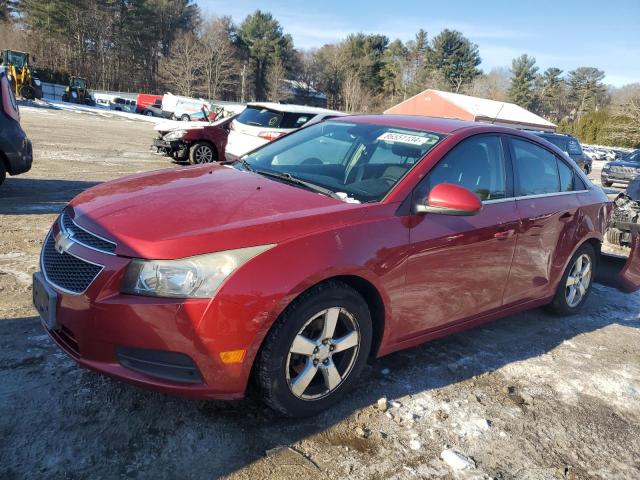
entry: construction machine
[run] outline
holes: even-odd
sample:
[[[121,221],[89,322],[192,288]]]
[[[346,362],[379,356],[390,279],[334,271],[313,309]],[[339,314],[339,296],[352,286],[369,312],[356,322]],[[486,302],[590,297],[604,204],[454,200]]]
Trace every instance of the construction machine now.
[[[90,93],[87,79],[76,77],[70,77],[69,84],[65,87],[65,92],[62,97],[62,101],[88,105],[95,105],[95,102]]]
[[[42,84],[35,71],[30,68],[29,61],[29,54],[22,52],[11,50],[4,50],[0,52],[0,66],[5,66],[15,95],[30,100],[43,97]]]

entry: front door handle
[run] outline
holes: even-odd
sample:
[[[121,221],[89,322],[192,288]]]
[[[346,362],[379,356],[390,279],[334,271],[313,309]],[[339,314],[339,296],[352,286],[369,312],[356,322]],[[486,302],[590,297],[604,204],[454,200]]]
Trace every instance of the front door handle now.
[[[565,212],[558,218],[562,221],[565,221],[570,220],[573,216],[573,214],[569,212]]]

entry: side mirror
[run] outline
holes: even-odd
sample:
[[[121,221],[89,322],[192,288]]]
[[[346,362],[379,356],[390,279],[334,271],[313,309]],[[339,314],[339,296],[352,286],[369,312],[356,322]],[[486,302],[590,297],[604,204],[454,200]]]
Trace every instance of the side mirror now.
[[[442,183],[435,186],[431,191],[425,203],[418,203],[415,207],[415,213],[420,214],[428,213],[463,216],[469,216],[478,214],[482,208],[482,204],[478,196],[466,188],[458,185],[447,183]]]

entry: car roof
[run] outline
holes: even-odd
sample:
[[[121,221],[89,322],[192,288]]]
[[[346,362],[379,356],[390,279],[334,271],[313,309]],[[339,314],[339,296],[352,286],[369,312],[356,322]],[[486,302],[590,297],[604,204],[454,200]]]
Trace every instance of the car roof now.
[[[284,104],[272,102],[251,102],[246,105],[249,107],[257,107],[280,111],[280,112],[297,113],[307,113],[316,115],[323,114],[339,116],[348,115],[343,112],[316,107],[288,104]]]
[[[561,137],[569,139],[576,139],[572,135],[564,133],[554,132],[532,131],[529,132],[542,137]]]
[[[437,133],[448,134],[461,129],[466,128],[486,126],[491,126],[491,124],[485,123],[443,118],[414,115],[375,114],[377,115],[354,115],[335,120],[340,121],[372,124],[383,125],[393,127],[427,131]],[[496,130],[500,129],[496,125]]]

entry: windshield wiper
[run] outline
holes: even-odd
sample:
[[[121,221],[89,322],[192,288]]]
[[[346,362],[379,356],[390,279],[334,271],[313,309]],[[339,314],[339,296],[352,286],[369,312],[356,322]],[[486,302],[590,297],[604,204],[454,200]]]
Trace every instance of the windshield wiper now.
[[[345,200],[339,196],[333,191],[315,184],[297,178],[286,172],[276,172],[260,170],[255,170],[255,172],[261,175],[283,180],[288,183],[301,186],[338,200],[343,201]]]
[[[237,158],[237,159],[231,161],[230,164],[240,163],[247,171],[254,171],[254,168],[248,163],[246,159],[241,158]]]

